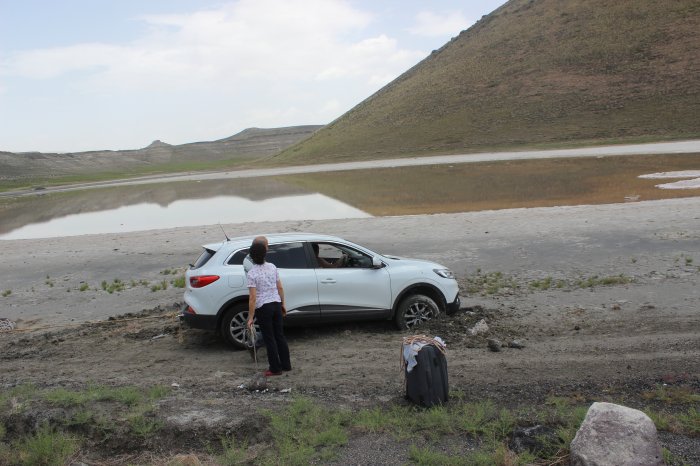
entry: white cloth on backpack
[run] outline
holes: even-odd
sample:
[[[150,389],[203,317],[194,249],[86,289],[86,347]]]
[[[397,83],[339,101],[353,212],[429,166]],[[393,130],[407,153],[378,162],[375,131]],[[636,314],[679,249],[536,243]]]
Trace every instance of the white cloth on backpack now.
[[[403,358],[405,362],[406,366],[406,371],[411,372],[413,368],[417,365],[416,358],[418,353],[424,346],[428,345],[433,344],[430,340],[419,340],[418,341],[414,341],[409,344],[403,344]],[[432,340],[444,349],[446,345],[444,341],[438,336],[435,336]]]

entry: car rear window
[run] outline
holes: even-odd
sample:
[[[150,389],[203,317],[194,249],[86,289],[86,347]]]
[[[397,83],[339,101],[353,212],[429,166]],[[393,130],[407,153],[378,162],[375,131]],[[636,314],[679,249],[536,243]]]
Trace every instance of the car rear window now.
[[[197,269],[201,267],[207,263],[216,252],[216,251],[209,249],[205,248],[201,255],[198,258],[195,262],[195,263],[191,265],[191,269]]]

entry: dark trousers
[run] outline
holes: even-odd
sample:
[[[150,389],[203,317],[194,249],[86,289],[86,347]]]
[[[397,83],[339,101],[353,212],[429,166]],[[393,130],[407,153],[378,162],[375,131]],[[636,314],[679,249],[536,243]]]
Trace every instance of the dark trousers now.
[[[269,365],[269,370],[273,372],[280,372],[283,370],[291,370],[290,356],[287,342],[283,332],[283,318],[282,314],[281,303],[277,302],[273,302],[265,304],[256,310],[255,315],[263,337],[266,347]]]

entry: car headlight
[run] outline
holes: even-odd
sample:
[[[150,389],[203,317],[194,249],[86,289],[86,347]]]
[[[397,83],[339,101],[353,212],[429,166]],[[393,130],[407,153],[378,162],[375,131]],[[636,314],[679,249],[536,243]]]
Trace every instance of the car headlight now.
[[[433,269],[436,274],[444,278],[451,279],[455,279],[454,275],[452,271],[448,269]]]

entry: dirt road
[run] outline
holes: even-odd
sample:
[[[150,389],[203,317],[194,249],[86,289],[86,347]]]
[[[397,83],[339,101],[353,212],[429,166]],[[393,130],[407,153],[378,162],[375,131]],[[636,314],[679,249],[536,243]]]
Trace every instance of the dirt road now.
[[[504,402],[542,402],[548,394],[577,393],[591,401],[613,396],[630,397],[665,380],[681,380],[698,388],[700,373],[700,197],[610,205],[508,210],[459,214],[300,222],[224,225],[229,235],[285,231],[310,231],[339,235],[382,252],[434,260],[452,268],[462,283],[465,310],[450,318],[437,321],[420,331],[447,340],[451,390],[463,390],[472,399],[494,398]],[[170,285],[165,290],[151,291],[153,286],[170,279],[199,254],[199,245],[223,239],[218,226],[123,234],[0,242],[2,278],[1,316],[17,322],[19,328],[52,326],[49,337],[33,333],[0,333],[1,383],[5,386],[31,381],[41,384],[73,386],[95,382],[120,385],[178,384],[179,395],[163,405],[169,422],[187,429],[234,429],[259,407],[283,402],[290,395],[278,392],[255,397],[239,388],[257,369],[247,353],[231,351],[217,338],[204,332],[180,329],[171,314],[183,291]],[[272,386],[352,406],[376,404],[400,398],[403,392],[398,369],[401,337],[389,324],[376,323],[288,331],[294,371],[271,381]],[[103,325],[58,327],[156,307],[143,318]],[[524,343],[524,349],[504,348],[499,352],[488,351],[486,337]],[[483,317],[491,329],[484,335],[471,337],[468,330]],[[125,287],[110,294],[100,283],[113,283],[116,277]]]

